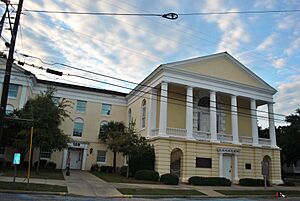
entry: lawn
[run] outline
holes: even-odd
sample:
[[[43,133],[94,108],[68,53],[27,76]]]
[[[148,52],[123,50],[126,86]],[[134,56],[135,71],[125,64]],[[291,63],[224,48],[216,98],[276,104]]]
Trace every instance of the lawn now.
[[[136,183],[153,184],[161,184],[160,182],[156,181],[152,181],[136,180],[133,178],[127,178],[118,174],[110,173],[94,172],[92,171],[91,173],[107,182],[116,183]]]
[[[47,170],[41,169],[38,174],[34,169],[32,169],[30,177],[33,178],[50,179],[64,180],[64,179],[63,175],[62,170]],[[0,171],[2,174],[3,172],[3,176],[7,176],[12,177],[14,176],[14,169],[10,168],[9,169],[1,170]],[[22,168],[18,169],[17,170],[17,177],[27,177],[27,170],[25,169],[20,169]]]
[[[293,196],[297,195],[298,196],[300,195],[300,191],[292,190],[265,190],[267,191],[261,190],[215,190],[215,191],[225,195],[259,195],[275,196],[276,194],[276,192],[281,192],[285,195],[289,196]]]
[[[166,189],[161,189],[139,188],[135,189],[131,188],[119,188],[118,191],[125,195],[182,195],[186,196],[197,195],[206,195],[196,190],[184,190]]]
[[[16,190],[33,191],[50,192],[68,192],[66,186],[49,185],[43,184],[35,184],[31,183],[29,184],[25,183],[21,183],[15,182],[17,183],[9,182],[4,182],[0,181],[0,189],[5,190]]]

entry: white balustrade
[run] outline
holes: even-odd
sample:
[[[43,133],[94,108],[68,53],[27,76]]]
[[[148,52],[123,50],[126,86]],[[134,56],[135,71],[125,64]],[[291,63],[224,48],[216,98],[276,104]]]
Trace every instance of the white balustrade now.
[[[262,145],[267,146],[271,146],[271,139],[263,138],[259,138],[259,144]]]
[[[167,135],[171,136],[180,137],[184,137],[185,139],[187,131],[186,129],[178,128],[174,128],[168,127],[167,130]]]
[[[240,137],[240,142],[243,144],[253,144],[253,138],[251,137]]]
[[[211,134],[209,132],[201,131],[195,131],[194,130],[193,135],[196,140],[203,141],[210,141],[211,139]]]
[[[231,135],[218,133],[217,136],[217,140],[219,140],[221,142],[232,143],[233,141],[233,136]]]
[[[156,136],[158,136],[159,130],[159,128],[154,128],[156,129],[152,129],[151,132],[151,137]]]

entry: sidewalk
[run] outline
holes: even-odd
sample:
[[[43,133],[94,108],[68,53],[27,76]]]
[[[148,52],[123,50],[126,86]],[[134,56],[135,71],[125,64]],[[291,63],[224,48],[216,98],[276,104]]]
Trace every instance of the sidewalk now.
[[[94,197],[124,197],[112,184],[108,183],[93,175],[86,171],[75,170],[71,170],[70,172],[70,176],[66,176],[64,171],[64,174],[65,180],[68,190],[69,194],[76,195]]]

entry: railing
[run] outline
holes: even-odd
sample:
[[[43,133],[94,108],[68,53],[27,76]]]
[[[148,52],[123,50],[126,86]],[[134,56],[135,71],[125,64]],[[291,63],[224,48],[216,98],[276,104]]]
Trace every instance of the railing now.
[[[232,135],[224,134],[219,134],[221,133],[217,134],[217,140],[219,140],[221,142],[232,143],[233,139],[233,136]]]
[[[211,134],[209,132],[201,131],[195,131],[194,130],[193,135],[196,140],[205,141],[210,141],[211,137]]]
[[[267,146],[270,146],[271,144],[271,140],[266,138],[259,138],[259,144]]]
[[[152,129],[151,132],[151,136],[158,136],[159,128],[154,128],[156,129]]]
[[[178,128],[174,128],[168,127],[166,133],[168,133],[166,134],[170,136],[181,137],[186,137],[186,129]]]
[[[251,137],[240,137],[240,142],[243,144],[252,144],[253,142],[253,138]]]

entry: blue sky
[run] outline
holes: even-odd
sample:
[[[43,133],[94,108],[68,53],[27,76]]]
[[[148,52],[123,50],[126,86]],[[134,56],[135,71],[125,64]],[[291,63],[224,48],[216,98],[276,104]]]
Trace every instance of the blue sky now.
[[[89,16],[62,15],[31,13],[24,11],[21,21],[21,29],[19,33],[16,49],[20,52],[39,57],[46,61],[61,62],[85,69],[136,82],[140,82],[160,64],[219,52],[227,51],[278,90],[275,100],[275,113],[290,114],[300,105],[300,17],[300,13],[251,14],[241,15],[180,16],[178,20],[172,21],[157,17]],[[103,12],[130,13],[163,13],[174,12],[179,13],[229,11],[300,9],[300,1],[296,0],[281,1],[273,0],[255,0],[251,1],[239,0],[230,1],[218,0],[134,0],[78,0],[74,1],[54,0],[25,0],[24,7],[28,9]],[[47,74],[41,71],[31,69],[40,79],[49,79],[64,82],[87,85],[122,91],[123,89],[92,82],[69,76],[57,77]],[[126,83],[118,82],[104,78],[57,66],[51,66],[52,68],[59,69],[65,72],[82,75],[130,87],[134,87]],[[49,67],[37,60],[27,58],[25,61]],[[5,31],[3,35],[9,40],[9,32]],[[23,56],[15,55],[19,59],[24,60]],[[6,48],[1,44],[2,51]]]

